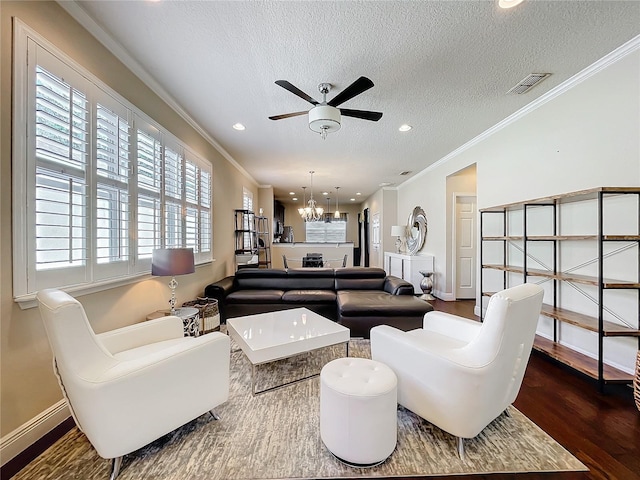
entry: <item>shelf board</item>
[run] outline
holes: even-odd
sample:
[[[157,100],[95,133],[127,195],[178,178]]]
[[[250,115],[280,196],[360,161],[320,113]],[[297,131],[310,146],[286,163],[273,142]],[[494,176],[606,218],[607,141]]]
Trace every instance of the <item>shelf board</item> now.
[[[486,236],[481,238],[484,241],[511,241],[522,240],[524,236]]]
[[[547,355],[594,379],[598,379],[598,362],[595,360],[571,349],[543,337],[536,335],[533,347],[534,349]],[[603,367],[603,374],[605,383],[628,383],[633,381],[633,376],[615,368],[605,364]]]
[[[589,285],[598,286],[598,278],[591,276],[560,272],[556,273],[547,270],[531,269],[527,269],[527,275],[555,279],[563,281],[567,281]],[[603,283],[603,288],[608,289],[640,289],[640,282],[624,281],[604,278]],[[524,274],[524,267],[509,266],[494,264],[483,264],[482,268],[498,270],[516,273]]]
[[[609,241],[640,241],[640,235],[604,235],[602,240]]]
[[[575,312],[560,308],[554,308],[553,306],[544,304],[542,308],[542,314],[549,317],[554,318],[565,323],[571,324],[590,331],[598,333],[598,319],[594,317]],[[603,332],[604,336],[623,336],[640,337],[640,330],[631,328],[609,321],[603,321]]]
[[[561,241],[572,240],[574,241],[579,240],[598,240],[598,235],[586,235],[529,235],[525,238],[529,241],[553,241],[557,240]],[[640,241],[640,235],[603,235],[603,241]],[[521,241],[524,237],[521,235],[507,235],[505,236],[486,236],[482,237],[482,241]]]
[[[530,236],[526,236],[528,241],[545,241],[568,240],[597,240],[598,236],[596,235],[534,235]]]
[[[513,209],[520,208],[525,205],[530,206],[541,206],[565,203],[588,200],[597,198],[600,192],[607,194],[618,194],[633,193],[640,194],[640,188],[636,187],[599,187],[596,188],[578,191],[565,194],[556,195],[518,202],[495,206],[489,208],[481,209],[480,212],[502,212]]]

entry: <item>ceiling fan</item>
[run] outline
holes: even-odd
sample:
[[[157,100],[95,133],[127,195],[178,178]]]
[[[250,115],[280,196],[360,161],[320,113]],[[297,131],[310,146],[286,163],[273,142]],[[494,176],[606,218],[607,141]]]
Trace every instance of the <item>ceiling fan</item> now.
[[[317,101],[286,80],[277,80],[276,84],[314,105],[309,111],[302,111],[268,117],[272,120],[278,120],[303,115],[308,113],[310,130],[321,134],[322,138],[326,138],[327,133],[338,131],[341,125],[341,115],[373,121],[378,121],[382,116],[382,112],[377,112],[340,108],[336,108],[341,104],[360,94],[374,86],[373,82],[368,78],[361,76],[327,103],[326,97],[333,86],[329,83],[320,83],[317,88],[323,96],[322,102]]]

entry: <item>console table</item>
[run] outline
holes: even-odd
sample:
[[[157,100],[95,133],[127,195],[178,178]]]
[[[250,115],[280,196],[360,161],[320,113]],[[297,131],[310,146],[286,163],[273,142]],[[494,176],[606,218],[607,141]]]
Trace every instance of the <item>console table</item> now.
[[[412,255],[390,252],[384,252],[384,268],[387,274],[401,278],[409,282],[413,285],[415,294],[422,294],[420,283],[423,277],[420,271],[434,272],[434,256],[430,255]]]

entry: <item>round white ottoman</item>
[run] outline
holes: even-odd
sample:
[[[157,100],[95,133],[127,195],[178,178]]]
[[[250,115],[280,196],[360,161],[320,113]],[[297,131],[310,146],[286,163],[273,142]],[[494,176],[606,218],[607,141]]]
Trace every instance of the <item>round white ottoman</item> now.
[[[323,442],[334,456],[345,463],[354,466],[373,466],[384,462],[394,450],[397,442],[397,378],[393,371],[383,363],[367,359],[346,357],[334,360],[325,365],[321,371],[320,410],[320,431]]]

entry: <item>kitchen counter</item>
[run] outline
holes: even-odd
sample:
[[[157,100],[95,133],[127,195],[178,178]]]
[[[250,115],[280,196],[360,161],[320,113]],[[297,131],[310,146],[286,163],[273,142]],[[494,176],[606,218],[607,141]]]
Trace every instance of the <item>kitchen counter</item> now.
[[[302,258],[309,253],[319,253],[323,256],[324,266],[333,268],[342,266],[345,254],[347,258],[346,266],[353,266],[353,254],[354,246],[353,242],[329,243],[307,242],[296,242],[292,243],[272,243],[271,248],[272,252],[272,268],[285,268],[283,256],[286,257],[288,267],[294,268],[298,268],[302,266]]]

